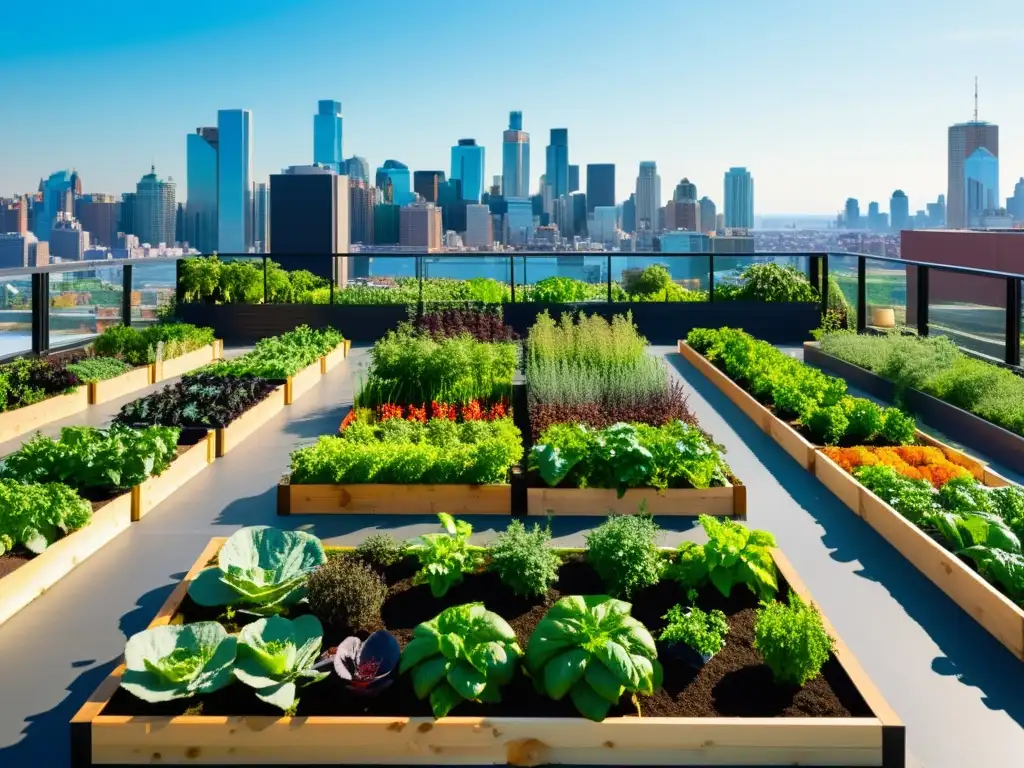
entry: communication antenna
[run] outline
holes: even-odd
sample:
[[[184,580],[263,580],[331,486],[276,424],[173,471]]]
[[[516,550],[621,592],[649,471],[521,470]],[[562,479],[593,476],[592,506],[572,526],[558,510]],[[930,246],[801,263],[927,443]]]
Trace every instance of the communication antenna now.
[[[974,122],[978,123],[978,79],[975,75],[974,84]]]

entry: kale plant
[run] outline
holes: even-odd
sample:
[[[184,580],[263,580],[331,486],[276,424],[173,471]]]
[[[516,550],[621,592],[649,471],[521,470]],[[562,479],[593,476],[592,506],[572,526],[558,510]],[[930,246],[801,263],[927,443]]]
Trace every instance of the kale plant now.
[[[115,423],[130,425],[155,424],[180,427],[218,428],[227,426],[247,411],[267,398],[278,386],[273,382],[254,376],[220,377],[207,374],[196,374],[183,377],[179,382],[160,391],[126,404],[115,419]]]

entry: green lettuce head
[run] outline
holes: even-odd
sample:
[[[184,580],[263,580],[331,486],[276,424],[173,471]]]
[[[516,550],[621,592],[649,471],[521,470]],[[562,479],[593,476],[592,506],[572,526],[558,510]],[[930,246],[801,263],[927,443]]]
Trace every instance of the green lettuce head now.
[[[238,659],[233,673],[238,680],[254,689],[258,698],[287,712],[293,711],[298,702],[296,695],[298,686],[304,686],[324,679],[330,673],[317,671],[313,666],[320,653],[323,632],[321,622],[313,615],[303,615],[293,621],[277,616],[262,619],[244,627],[238,635]]]
[[[236,656],[236,642],[218,622],[198,622],[192,624],[155,627],[133,635],[127,642],[124,653],[126,669],[121,681],[121,686],[140,699],[153,703],[211,693],[228,685],[232,680],[232,669]]]

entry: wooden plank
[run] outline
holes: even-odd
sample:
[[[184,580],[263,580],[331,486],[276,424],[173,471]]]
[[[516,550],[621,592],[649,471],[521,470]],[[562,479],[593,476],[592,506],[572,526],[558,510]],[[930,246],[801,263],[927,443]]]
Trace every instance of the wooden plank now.
[[[667,489],[661,492],[653,488],[628,489],[623,497],[619,498],[615,489],[589,488],[580,489],[568,488],[527,488],[528,516],[603,516],[610,513],[621,514],[636,514],[643,504],[647,513],[654,515],[695,517],[702,514],[717,516],[731,516],[735,514],[735,487],[729,486],[722,488],[696,489]]]
[[[816,461],[814,467],[814,473],[818,480],[845,504],[849,508],[859,514],[860,496],[863,486],[849,473],[843,469],[825,454],[821,452]]]
[[[350,339],[344,339],[343,344],[346,358],[348,357],[351,351],[351,347],[352,343]]]
[[[89,395],[89,403],[94,405],[114,400],[145,388],[152,384],[153,366],[145,365],[123,374],[106,380],[88,383]]]
[[[0,625],[42,594],[117,535],[129,527],[131,519],[131,503],[130,494],[123,494],[94,513],[88,525],[51,545],[46,550],[0,580]]]
[[[481,485],[369,484],[321,485],[281,484],[279,496],[279,514],[435,514],[443,511],[455,515],[511,515],[511,485]],[[282,503],[281,494],[286,494],[286,505]]]
[[[245,439],[279,413],[284,407],[284,385],[281,385],[269,394],[266,399],[247,411],[226,427],[217,429],[215,438],[216,452],[216,457],[222,457],[236,447]]]
[[[322,359],[317,359],[315,362],[297,372],[296,374],[287,378],[285,386],[285,405],[291,405],[300,397],[309,391],[318,383],[322,374]]]
[[[342,363],[347,356],[347,348],[346,343],[342,343],[331,352],[320,358],[321,369],[321,373],[325,374]]]
[[[206,468],[214,460],[215,448],[214,432],[209,431],[204,438],[175,459],[163,474],[150,478],[132,489],[132,504],[131,521],[136,522]]]
[[[216,359],[218,350],[222,351],[222,341],[216,339],[215,342],[175,358],[167,359],[154,364],[154,383],[162,381],[185,374],[212,362]]]
[[[53,397],[37,403],[0,414],[0,443],[31,433],[45,424],[72,416],[87,409],[89,404],[89,387],[83,384],[70,393]]]

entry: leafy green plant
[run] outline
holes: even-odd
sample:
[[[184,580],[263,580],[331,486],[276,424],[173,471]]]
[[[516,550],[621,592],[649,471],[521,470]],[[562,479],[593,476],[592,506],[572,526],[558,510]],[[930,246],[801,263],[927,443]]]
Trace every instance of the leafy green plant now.
[[[291,620],[276,616],[261,619],[242,628],[237,639],[237,657],[233,671],[235,677],[244,684],[255,689],[256,697],[292,715],[298,704],[297,689],[322,680],[330,673],[317,671],[313,666],[319,656],[322,643],[323,628],[315,616],[304,615]]]
[[[387,586],[382,578],[370,565],[355,557],[343,556],[329,557],[326,562],[310,574],[306,585],[308,605],[313,614],[333,628],[348,628],[355,631],[374,629],[381,621],[381,611],[387,596]]]
[[[777,683],[801,686],[818,675],[834,649],[834,641],[825,630],[820,613],[815,605],[804,603],[796,593],[790,592],[788,604],[772,601],[765,603],[758,611],[756,617],[754,647],[761,655]]]
[[[285,531],[265,526],[241,528],[229,537],[219,552],[217,565],[203,569],[189,585],[188,595],[197,605],[239,607],[258,615],[273,615],[289,608],[305,598],[307,577],[326,561],[326,556],[320,540],[310,534],[299,531]]]
[[[389,567],[398,563],[406,556],[406,545],[389,534],[378,533],[367,536],[356,548],[356,555],[369,565],[381,569]]]
[[[228,361],[219,361],[203,368],[202,372],[220,376],[254,376],[274,380],[281,380],[294,375],[304,368],[313,364],[321,357],[332,351],[344,341],[342,335],[332,328],[316,331],[304,325],[290,332],[258,341],[252,351]]]
[[[134,327],[121,325],[108,327],[94,342],[94,351],[98,356],[118,358],[134,366],[144,365],[155,361],[159,344],[163,344],[162,354],[165,360],[180,356],[213,343],[214,339],[213,330],[182,323],[165,323],[161,322],[139,329]]]
[[[736,300],[770,302],[815,302],[819,300],[818,292],[810,283],[805,275],[792,266],[784,266],[771,262],[750,264],[740,273],[737,284],[733,285],[726,283],[715,286],[715,300]]]
[[[702,546],[690,541],[683,542],[678,549],[678,562],[669,569],[668,576],[687,586],[697,587],[707,579],[725,596],[729,597],[735,584],[744,584],[763,601],[773,599],[778,589],[776,570],[770,549],[777,545],[770,532],[750,529],[734,520],[701,515],[698,519],[708,537],[708,542]]]
[[[451,587],[461,582],[465,573],[472,573],[483,563],[480,552],[472,549],[468,543],[473,530],[470,524],[461,520],[456,521],[448,513],[439,513],[438,518],[445,532],[421,535],[417,542],[410,545],[407,551],[418,559],[420,567],[414,577],[414,584],[429,584],[433,597],[442,598]]]
[[[568,695],[582,716],[594,721],[602,721],[624,693],[651,695],[662,684],[663,673],[654,639],[643,625],[631,615],[631,604],[606,596],[569,596],[560,599],[537,625],[528,643],[525,661],[528,672],[538,690],[556,701]]]
[[[550,276],[537,281],[534,285],[527,287],[524,292],[526,301],[541,303],[570,303],[587,301],[601,298],[606,291],[606,284],[595,284],[560,276]]]
[[[67,368],[63,362],[42,358],[19,358],[12,361],[0,364],[0,412],[10,411],[40,402],[54,396],[71,392],[81,383],[77,376]]]
[[[58,441],[38,434],[14,453],[4,459],[0,468],[0,477],[27,483],[64,483],[76,489],[98,488],[109,489],[122,489],[135,486],[165,471],[175,457],[180,430],[169,427],[149,427],[137,429],[116,425],[107,430],[88,427],[64,427]]]
[[[176,383],[150,395],[137,399],[124,405],[115,419],[115,423],[131,426],[146,424],[187,427],[223,428],[272,394],[278,385],[266,379],[246,375],[223,377],[206,374],[189,374]]]
[[[432,620],[418,625],[413,632],[413,638],[402,652],[399,674],[410,673],[415,694],[420,699],[429,698],[435,718],[442,718],[463,700],[497,703],[501,701],[501,688],[512,679],[517,662],[522,652],[516,641],[515,631],[498,615],[485,609],[482,602],[449,607]]]
[[[696,607],[689,608],[684,611],[680,605],[674,605],[663,618],[667,623],[659,638],[660,641],[669,645],[684,644],[698,653],[706,660],[718,653],[725,646],[725,638],[730,629],[724,613],[717,609],[707,613]]]
[[[184,625],[164,625],[148,629],[134,635],[127,641],[124,654],[126,668],[121,679],[120,686],[138,698],[151,703],[156,703],[212,693],[225,687],[232,682],[232,672],[236,657],[237,640],[217,622],[198,622]]]
[[[585,558],[592,566],[605,584],[613,593],[629,597],[637,590],[656,584],[661,576],[664,564],[657,545],[658,526],[649,515],[640,514],[629,516],[610,516],[607,521],[587,535]]]
[[[91,504],[83,499],[72,489],[61,483],[23,483],[0,479],[0,556],[8,553],[20,546],[37,555],[63,536],[67,535],[83,527],[89,522],[92,512]]]
[[[111,379],[134,370],[133,366],[128,363],[114,358],[104,357],[92,357],[68,364],[67,369],[76,375],[81,382],[90,383]]]
[[[934,489],[930,483],[924,480],[911,479],[901,474],[892,467],[884,465],[865,465],[855,469],[853,474],[859,482],[913,523],[918,524],[930,518],[937,506],[937,499]]]
[[[549,546],[551,535],[550,527],[543,528],[535,523],[532,530],[528,530],[520,520],[513,520],[491,545],[488,552],[490,560],[489,569],[497,573],[501,581],[516,594],[525,597],[537,597],[545,595],[553,583],[557,580],[561,559]]]

